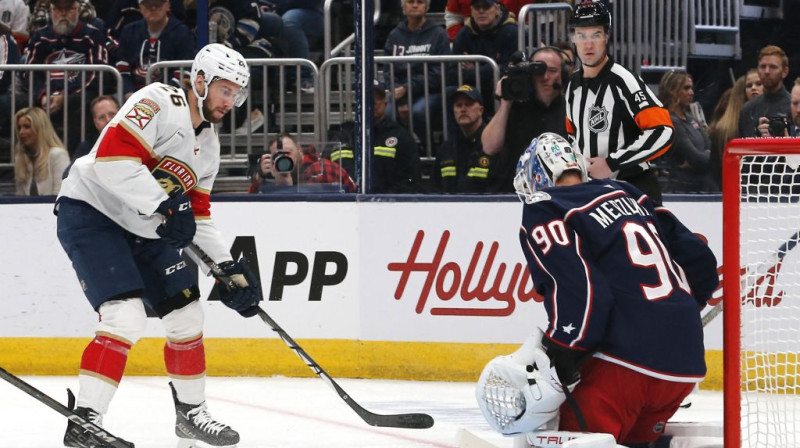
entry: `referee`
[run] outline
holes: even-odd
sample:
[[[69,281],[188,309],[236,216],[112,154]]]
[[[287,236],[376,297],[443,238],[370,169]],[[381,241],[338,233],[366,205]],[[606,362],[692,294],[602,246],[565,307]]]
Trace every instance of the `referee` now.
[[[575,6],[570,24],[573,31],[573,39],[582,68],[571,76],[566,92],[567,114],[567,131],[576,147],[583,153],[589,163],[588,172],[592,178],[613,178],[630,182],[648,195],[651,199],[660,204],[662,200],[661,191],[658,181],[648,162],[660,156],[670,149],[674,136],[674,128],[668,112],[642,80],[609,57],[607,49],[612,16],[602,2],[583,1]]]

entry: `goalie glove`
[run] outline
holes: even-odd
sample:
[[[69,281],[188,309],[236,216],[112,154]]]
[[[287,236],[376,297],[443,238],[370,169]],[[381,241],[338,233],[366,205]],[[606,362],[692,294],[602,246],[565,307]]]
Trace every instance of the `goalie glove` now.
[[[551,366],[550,359],[541,347],[541,330],[530,337],[522,347],[511,355],[499,356],[489,362],[482,372],[477,386],[476,397],[482,413],[492,428],[506,436],[531,432],[558,416],[558,410],[566,398],[562,386],[555,369]],[[575,386],[577,382],[569,386],[570,392]]]

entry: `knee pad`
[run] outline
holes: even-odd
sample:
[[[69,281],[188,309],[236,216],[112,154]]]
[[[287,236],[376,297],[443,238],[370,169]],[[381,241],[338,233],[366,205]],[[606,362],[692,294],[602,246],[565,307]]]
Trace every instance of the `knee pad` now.
[[[98,328],[97,333],[106,333],[132,345],[136,343],[143,333],[146,323],[146,312],[142,300],[137,298],[137,299],[114,300],[103,303],[98,310],[101,319]]]
[[[178,342],[193,339],[202,334],[204,319],[204,314],[200,301],[196,300],[184,307],[173,311],[161,318],[166,330],[167,339]]]

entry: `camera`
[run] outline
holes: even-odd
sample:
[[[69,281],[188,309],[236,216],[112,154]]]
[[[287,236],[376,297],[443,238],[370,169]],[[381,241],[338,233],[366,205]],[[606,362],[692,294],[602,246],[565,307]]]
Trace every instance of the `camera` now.
[[[286,173],[291,172],[294,168],[294,162],[292,158],[287,151],[284,151],[280,149],[272,156],[272,162],[277,172],[282,173]]]
[[[544,75],[547,69],[546,63],[541,61],[523,62],[514,65],[510,65],[503,69],[502,74],[507,77],[501,81],[501,95],[503,99],[514,101],[526,101],[534,97],[535,93],[535,87],[533,81],[533,76],[540,76]]]
[[[770,135],[777,137],[783,137],[790,124],[789,119],[786,115],[782,114],[777,115],[765,117],[768,119],[769,131]]]

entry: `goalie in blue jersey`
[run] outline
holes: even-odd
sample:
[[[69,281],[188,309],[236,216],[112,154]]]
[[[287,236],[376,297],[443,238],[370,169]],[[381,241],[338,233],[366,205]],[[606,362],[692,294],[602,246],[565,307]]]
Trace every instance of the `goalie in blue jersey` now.
[[[620,443],[630,447],[644,447],[657,440],[683,400],[706,373],[700,312],[718,284],[715,256],[705,243],[668,211],[630,184],[607,179],[589,181],[583,157],[563,137],[548,132],[533,140],[519,160],[514,186],[524,205],[520,240],[535,287],[543,297],[548,320],[545,330],[536,332],[516,353],[496,358],[486,366],[479,381],[477,395],[480,407],[492,427],[505,435],[528,434],[529,443],[535,430],[559,416],[558,430],[609,433]]]

